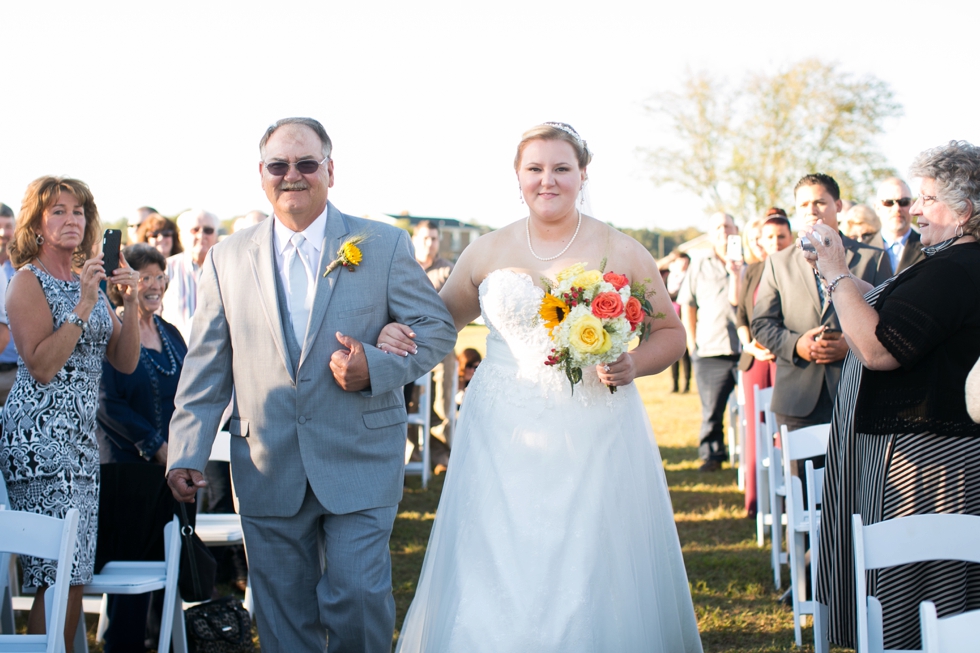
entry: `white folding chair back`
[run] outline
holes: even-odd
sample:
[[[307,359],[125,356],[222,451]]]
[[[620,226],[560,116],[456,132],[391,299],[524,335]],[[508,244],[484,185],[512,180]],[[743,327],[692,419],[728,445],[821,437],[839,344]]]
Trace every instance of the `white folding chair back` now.
[[[975,653],[977,649],[977,638],[980,631],[980,610],[975,610],[939,619],[934,603],[925,601],[920,604],[920,618],[923,646],[923,653]]]
[[[9,553],[0,551],[0,634],[13,634],[15,630],[15,623],[12,605],[12,599],[16,591],[16,580],[17,570],[15,558]],[[0,510],[10,510],[9,498],[3,478],[0,474]]]
[[[28,555],[57,561],[55,582],[45,593],[45,635],[24,635],[6,634],[0,635],[0,652],[36,652],[56,653],[64,650],[64,634],[69,589],[79,517],[78,509],[68,509],[64,520],[26,512],[0,510],[0,550],[10,554]],[[7,584],[7,567],[0,570],[0,580]]]
[[[94,575],[93,581],[85,586],[84,594],[139,594],[162,589],[164,594],[158,650],[167,652],[172,642],[174,653],[187,653],[187,644],[182,602],[179,594],[178,581],[181,540],[179,519],[175,517],[164,528],[165,561],[113,561],[106,563],[99,574]],[[108,623],[103,610],[98,627],[98,639],[104,634]]]
[[[806,540],[810,532],[809,512],[803,504],[803,479],[791,473],[793,462],[826,454],[829,438],[830,424],[822,424],[791,431],[785,425],[781,425],[782,465],[785,481],[787,520],[786,538],[791,576],[791,595],[792,599],[795,642],[797,647],[802,645],[802,626],[804,615],[813,615],[815,611],[814,601],[806,601],[806,588],[809,580],[806,573]],[[807,498],[813,502],[813,497]]]
[[[412,445],[406,438],[406,474],[413,475],[420,475],[422,480],[422,487],[426,489],[430,474],[430,458],[431,454],[429,443],[431,424],[431,371],[415,380],[415,385],[420,387],[420,394],[417,413],[408,413],[406,435],[407,439],[407,429],[414,425],[419,428],[419,445],[422,462],[413,462],[409,461],[412,451]]]
[[[748,417],[754,421],[756,463],[754,472],[756,476],[757,496],[757,514],[756,518],[757,538],[758,547],[764,547],[765,530],[772,527],[772,510],[770,498],[769,477],[768,470],[772,439],[768,425],[762,418],[765,412],[765,407],[771,400],[773,388],[760,389],[757,385],[753,385],[755,414]],[[766,443],[767,439],[769,444],[767,449]]]
[[[746,470],[744,464],[744,441],[746,433],[745,394],[743,373],[740,369],[737,373],[737,382],[735,391],[729,401],[730,411],[729,416],[730,430],[733,434],[733,442],[730,446],[730,463],[735,466],[737,475],[737,487],[744,492],[745,488],[745,474],[753,470]]]
[[[772,527],[771,532],[771,561],[776,589],[781,589],[781,566],[788,563],[788,555],[782,551],[783,539],[782,527],[784,523],[784,502],[786,491],[783,465],[782,448],[775,446],[774,438],[777,431],[775,416],[771,409],[771,401],[765,404],[765,414],[769,432],[764,443],[765,455],[768,460],[769,494]]]
[[[880,653],[884,651],[882,607],[878,599],[867,594],[866,571],[923,561],[950,560],[980,563],[980,517],[960,514],[932,514],[903,517],[864,526],[860,513],[852,517],[857,609],[857,653]],[[976,635],[974,630],[972,650],[976,650]]]
[[[816,601],[815,595],[817,583],[818,560],[823,486],[824,482],[824,468],[814,469],[813,461],[806,461],[805,466],[807,493],[807,500],[805,508],[808,516],[811,553],[810,562],[810,581],[813,594],[813,626],[815,645],[815,653],[829,653],[829,622],[828,607]]]

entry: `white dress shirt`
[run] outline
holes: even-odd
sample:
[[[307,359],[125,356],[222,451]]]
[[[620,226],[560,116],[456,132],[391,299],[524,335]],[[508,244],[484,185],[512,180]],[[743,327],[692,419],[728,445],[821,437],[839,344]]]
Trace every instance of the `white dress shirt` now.
[[[322,243],[324,238],[327,216],[326,208],[302,233],[305,239],[299,250],[312,274],[312,278],[307,287],[308,305],[312,304],[312,297],[315,293],[316,284],[323,271],[318,269],[320,261]],[[286,257],[287,249],[291,247],[290,240],[296,232],[285,226],[277,216],[273,215],[274,247],[278,272],[281,283],[286,292],[287,302],[290,302],[290,295],[289,272],[286,266]]]

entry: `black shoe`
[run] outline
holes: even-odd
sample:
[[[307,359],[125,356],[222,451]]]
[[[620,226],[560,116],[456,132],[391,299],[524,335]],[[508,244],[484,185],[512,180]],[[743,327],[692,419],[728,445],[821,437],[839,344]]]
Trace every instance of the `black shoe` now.
[[[715,460],[708,460],[703,463],[699,468],[699,472],[715,472],[721,470],[722,466],[722,462]]]
[[[678,393],[679,391],[678,387],[676,386],[675,385],[671,391],[671,393]]]

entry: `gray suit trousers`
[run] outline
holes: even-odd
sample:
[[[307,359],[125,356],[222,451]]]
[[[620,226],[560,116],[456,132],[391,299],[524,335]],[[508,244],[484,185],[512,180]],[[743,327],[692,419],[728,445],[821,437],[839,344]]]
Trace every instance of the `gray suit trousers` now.
[[[395,622],[395,606],[392,594],[391,565],[388,544],[398,506],[382,507],[344,514],[332,514],[322,506],[308,485],[299,514],[291,517],[266,517],[242,516],[252,586],[255,594],[258,629],[263,653],[322,653],[329,639],[328,653],[390,653]],[[310,569],[321,569],[319,576],[308,573]]]

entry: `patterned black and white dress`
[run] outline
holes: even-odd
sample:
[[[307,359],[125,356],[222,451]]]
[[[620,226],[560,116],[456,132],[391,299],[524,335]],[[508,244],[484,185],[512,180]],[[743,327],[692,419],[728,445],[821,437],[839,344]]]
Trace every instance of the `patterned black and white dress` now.
[[[13,509],[60,517],[71,507],[80,510],[79,530],[74,559],[71,585],[91,583],[95,558],[99,488],[99,451],[95,434],[98,400],[103,358],[113,327],[106,299],[101,295],[88,321],[89,327],[79,340],[64,366],[48,384],[40,384],[31,376],[21,358],[16,378],[3,410],[3,429],[0,438],[0,470],[6,483]],[[29,264],[28,269],[37,276],[51,310],[54,330],[61,327],[80,299],[80,282],[60,280]],[[56,566],[53,562],[31,557],[22,557],[25,586],[51,585],[55,579]]]
[[[953,513],[980,515],[980,438],[954,437],[932,432],[867,434],[856,428],[855,410],[865,368],[854,355],[847,354],[836,399],[826,465],[816,595],[819,602],[829,606],[829,632],[831,643],[852,648],[856,646],[856,607],[851,516],[860,513],[865,524],[918,514]],[[921,650],[919,607],[921,600],[935,601],[940,617],[980,607],[980,565],[949,561],[935,561],[868,571],[867,592],[882,601],[885,649]],[[909,268],[864,295],[867,302],[873,307],[887,287],[913,268]],[[923,250],[929,257],[953,246],[955,239]]]

